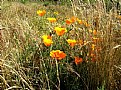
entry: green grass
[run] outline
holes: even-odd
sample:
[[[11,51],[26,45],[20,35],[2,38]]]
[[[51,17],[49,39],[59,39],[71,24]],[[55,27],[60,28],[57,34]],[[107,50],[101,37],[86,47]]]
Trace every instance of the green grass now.
[[[100,2],[95,2],[93,5],[89,3],[89,5],[79,6],[77,2],[71,2],[72,6],[64,5],[56,5],[50,4],[46,6],[41,3],[32,3],[26,2],[28,3],[23,4],[19,2],[3,2],[1,6],[1,17],[2,23],[1,21],[0,40],[0,89],[2,90],[9,89],[13,90],[14,88],[22,90],[27,90],[25,89],[34,90],[93,90],[118,90],[121,88],[120,81],[120,77],[121,71],[120,67],[121,63],[121,38],[120,40],[121,34],[121,16],[117,12],[116,8],[108,13],[104,3]],[[53,50],[60,50],[66,53],[66,58],[59,61],[50,57],[50,52]],[[81,20],[88,22],[89,26],[87,27],[83,24],[80,25],[77,21],[71,25],[67,25],[65,22],[66,19],[73,17],[73,16],[77,17]],[[47,47],[43,44],[42,35],[48,34],[52,33],[52,37],[53,43],[51,46]],[[83,40],[87,43],[82,45],[77,44],[73,48],[67,43],[67,39]],[[61,26],[67,28],[67,32],[63,35],[59,37],[54,31],[54,27]],[[75,64],[74,59],[75,55],[83,59],[83,62],[77,65]],[[46,10],[46,14],[43,16],[38,16],[36,12],[38,10]],[[57,22],[53,23],[48,22],[46,18],[53,17],[57,18]],[[92,37],[99,38],[99,40],[94,44]],[[96,34],[95,34],[89,30],[97,30]],[[96,46],[93,51],[91,46],[95,44]],[[92,50],[95,56],[94,59],[91,55]],[[54,12],[58,12],[58,15],[54,14]]]

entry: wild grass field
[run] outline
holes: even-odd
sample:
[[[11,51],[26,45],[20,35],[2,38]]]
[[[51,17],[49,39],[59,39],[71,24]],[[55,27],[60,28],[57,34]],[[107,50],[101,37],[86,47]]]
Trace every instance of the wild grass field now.
[[[82,0],[67,0],[68,2],[61,0],[64,2],[51,2],[47,1],[31,2],[22,2],[2,0],[0,8],[0,19],[1,23],[0,28],[0,90],[121,90],[121,14],[120,16],[121,7],[117,8],[117,4],[107,4],[109,0],[98,0],[94,2],[88,2],[91,0],[86,0],[86,2],[79,2]],[[106,3],[103,1],[107,1]]]

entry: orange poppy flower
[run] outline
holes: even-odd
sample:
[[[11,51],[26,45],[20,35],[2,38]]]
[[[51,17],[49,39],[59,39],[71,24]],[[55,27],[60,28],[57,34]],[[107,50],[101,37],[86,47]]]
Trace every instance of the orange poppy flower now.
[[[91,47],[94,52],[96,45],[94,44],[93,43]]]
[[[75,57],[75,60],[74,61],[76,65],[77,65],[83,62],[83,59],[79,57]]]
[[[66,24],[69,25],[73,23],[79,19],[76,17],[71,17],[71,18],[66,20]]]
[[[73,16],[72,18],[71,16],[71,19],[72,23],[73,23],[78,20],[78,18]]]
[[[97,35],[97,31],[95,30],[93,30],[93,35]]]
[[[56,22],[56,18],[48,18],[46,19],[52,23]]]
[[[83,24],[83,21],[82,20],[78,20],[79,25],[80,24]]]
[[[67,26],[68,25],[72,24],[72,20],[68,19],[66,21]]]
[[[93,35],[97,35],[97,31],[95,30],[89,30],[90,33],[93,33]]]
[[[77,20],[80,25],[85,25],[83,26],[89,27],[90,26],[86,21],[82,20]]]
[[[55,29],[54,29],[56,33],[58,36],[62,36],[65,32],[67,32],[66,28],[55,27]]]
[[[92,51],[91,50],[90,55],[92,61],[96,61],[96,55],[94,51]]]
[[[67,41],[70,46],[73,47],[75,46],[76,42],[76,40],[68,39]]]
[[[58,59],[56,60],[60,60],[66,57],[66,54],[62,51],[58,50],[54,50],[50,52],[50,56],[53,58]]]
[[[40,11],[42,10],[38,10],[37,13],[39,16],[43,16],[47,13],[46,12],[45,10]]]
[[[50,39],[44,39],[43,42],[45,46],[49,46],[54,42]]]
[[[121,19],[121,15],[117,15],[117,19]]]

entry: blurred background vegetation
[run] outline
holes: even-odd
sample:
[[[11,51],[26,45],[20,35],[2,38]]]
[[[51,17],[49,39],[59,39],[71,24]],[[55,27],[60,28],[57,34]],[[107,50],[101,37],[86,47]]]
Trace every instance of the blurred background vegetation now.
[[[25,3],[30,2],[38,2],[42,3],[43,2],[48,5],[49,4],[53,4],[51,3],[56,4],[62,4],[60,5],[66,4],[71,5],[71,1],[74,2],[72,1],[77,1],[75,0],[5,0],[8,1],[18,1],[25,4]],[[121,1],[119,0],[102,0],[106,5],[107,9],[111,9],[111,7],[115,5],[118,9],[121,9]],[[88,3],[92,4],[96,2],[96,1],[100,1],[99,0],[76,0],[78,1],[81,3]]]
[[[53,4],[58,5],[58,4],[61,5],[69,5],[67,6],[71,5],[71,1],[74,2],[75,0],[7,0],[10,1],[19,1],[24,4],[28,2],[34,2],[43,3],[44,7],[45,6]],[[103,2],[103,4],[104,2],[106,6],[106,10],[109,11],[113,8],[117,8],[119,11],[120,13],[121,11],[121,1],[119,0],[102,0]],[[78,1],[80,1],[78,2],[82,4],[83,2],[83,4],[88,3],[91,5],[95,4],[97,2],[95,1],[99,1],[101,0],[76,0]]]

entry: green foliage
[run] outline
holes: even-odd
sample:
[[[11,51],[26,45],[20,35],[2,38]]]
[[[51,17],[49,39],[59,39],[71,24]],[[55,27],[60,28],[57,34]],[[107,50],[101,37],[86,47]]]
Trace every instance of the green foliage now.
[[[43,6],[48,6],[50,3],[51,2],[45,1],[43,4]]]
[[[99,88],[96,89],[98,90],[105,90],[105,81],[104,84]]]
[[[25,4],[28,0],[20,0],[21,3]]]

